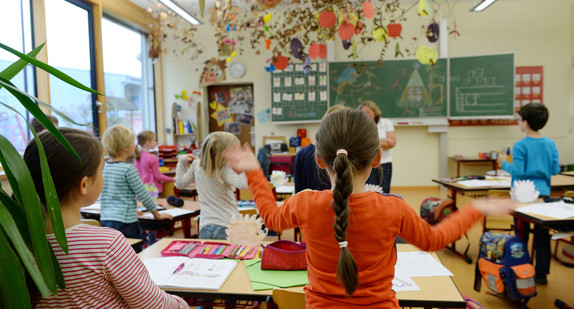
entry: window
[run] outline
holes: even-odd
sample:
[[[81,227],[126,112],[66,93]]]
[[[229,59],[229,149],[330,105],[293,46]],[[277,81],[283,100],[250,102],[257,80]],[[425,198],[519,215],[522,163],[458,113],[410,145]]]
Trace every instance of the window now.
[[[31,35],[31,25],[29,1],[25,0],[17,0],[15,1],[4,1],[0,10],[0,29],[4,29],[0,34],[0,42],[13,48],[21,52],[27,53],[32,50]],[[13,111],[0,104],[0,134],[7,138],[15,147],[19,152],[23,153],[30,136],[25,120]],[[29,66],[10,80],[19,89],[34,95],[33,78],[33,68]],[[16,109],[25,117],[29,117],[24,107],[5,89],[0,89],[0,102],[8,105]],[[19,58],[5,50],[0,50],[0,71],[4,70],[11,64]]]
[[[57,68],[86,86],[96,89],[93,48],[93,21],[92,7],[79,0],[45,0],[47,44],[47,54],[48,64]],[[50,89],[50,104],[65,114],[79,124],[88,124],[97,132],[99,126],[96,109],[96,95],[74,87],[50,75],[49,81]],[[59,126],[75,127],[86,130],[86,126],[78,126],[68,122],[63,119],[59,119]]]
[[[143,130],[151,130],[155,132],[155,110],[152,65],[147,55],[147,45],[145,35],[105,17],[102,22],[106,104],[108,127],[117,124],[122,124],[133,130],[136,135]]]

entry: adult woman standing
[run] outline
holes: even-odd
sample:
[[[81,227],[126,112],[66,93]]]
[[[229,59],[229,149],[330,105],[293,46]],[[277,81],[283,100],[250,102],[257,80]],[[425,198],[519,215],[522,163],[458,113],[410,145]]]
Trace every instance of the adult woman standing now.
[[[396,139],[394,127],[390,120],[382,117],[382,112],[374,102],[369,100],[365,100],[357,107],[371,118],[377,125],[378,132],[382,151],[382,155],[379,168],[373,169],[366,183],[382,186],[383,192],[388,193],[390,192],[390,186],[392,174],[392,159],[391,148],[394,148],[396,144]]]

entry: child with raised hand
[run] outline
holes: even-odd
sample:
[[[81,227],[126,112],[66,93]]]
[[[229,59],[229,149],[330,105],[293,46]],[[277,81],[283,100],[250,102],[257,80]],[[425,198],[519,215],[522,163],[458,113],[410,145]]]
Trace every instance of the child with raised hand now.
[[[138,171],[144,184],[157,189],[158,194],[161,194],[163,190],[162,182],[172,182],[174,178],[162,174],[159,170],[159,162],[157,156],[153,155],[149,151],[157,146],[156,134],[153,132],[148,130],[144,130],[137,135],[138,146],[141,150],[137,148],[135,151],[134,164]]]
[[[198,200],[201,210],[199,239],[227,239],[225,229],[231,225],[231,220],[233,215],[239,216],[234,193],[234,188],[247,189],[247,181],[244,174],[239,175],[226,165],[226,161],[222,154],[228,146],[239,142],[236,136],[229,132],[211,132],[202,143],[199,159],[190,154],[180,158],[176,168],[175,186],[179,189],[183,189],[190,184],[195,182],[198,195]]]
[[[46,153],[48,163],[59,201],[68,244],[68,255],[61,249],[52,231],[49,215],[46,229],[47,237],[62,268],[66,286],[65,290],[58,289],[57,294],[46,298],[35,299],[34,303],[38,302],[35,308],[112,308],[189,308],[185,301],[177,296],[167,294],[156,286],[151,279],[144,265],[121,233],[112,229],[82,224],[80,211],[81,207],[92,205],[101,193],[104,183],[102,172],[104,167],[104,153],[100,141],[90,133],[72,128],[60,128],[59,130],[75,150],[81,159],[82,164],[49,132],[43,132],[39,136]],[[45,206],[45,198],[38,150],[35,140],[31,140],[25,151],[24,159],[30,171],[41,200]]]
[[[305,287],[307,308],[350,308],[354,307],[377,308],[399,308],[395,292],[391,290],[397,256],[394,244],[398,236],[423,250],[436,251],[456,240],[486,213],[508,213],[513,203],[509,200],[477,200],[449,216],[439,224],[432,226],[418,216],[415,210],[400,198],[365,190],[365,182],[372,168],[379,165],[381,153],[377,127],[361,110],[343,110],[331,114],[323,120],[316,135],[316,159],[319,167],[327,170],[334,190],[299,192],[278,208],[257,160],[250,148],[236,144],[228,148],[224,154],[229,166],[238,172],[245,172],[260,215],[269,229],[278,230],[300,227],[307,246],[308,277],[310,284]]]
[[[105,149],[109,156],[109,158],[105,165],[103,172],[105,182],[101,196],[101,213],[100,222],[103,227],[110,227],[120,231],[126,238],[142,238],[142,232],[138,221],[137,212],[137,200],[138,198],[145,208],[153,214],[154,218],[158,220],[173,219],[172,215],[159,213],[157,209],[157,205],[144,186],[137,170],[134,165],[125,162],[127,158],[133,156],[135,151],[134,134],[130,129],[120,124],[107,128],[103,134],[102,141]],[[137,253],[142,250],[139,248],[135,248]]]
[[[543,128],[547,122],[549,115],[547,108],[541,103],[529,103],[521,108],[518,113],[518,125],[521,131],[526,133],[526,137],[516,142],[513,147],[513,164],[508,163],[506,154],[500,154],[497,159],[502,168],[511,174],[513,183],[518,180],[532,180],[541,197],[545,199],[549,198],[551,191],[551,176],[560,173],[559,156],[557,148],[553,140],[542,135],[539,130]],[[535,281],[540,284],[547,284],[547,276],[549,272],[551,253],[551,240],[548,229],[536,224],[534,229],[535,263]],[[521,231],[517,229],[517,234],[528,243],[531,224],[527,223]]]

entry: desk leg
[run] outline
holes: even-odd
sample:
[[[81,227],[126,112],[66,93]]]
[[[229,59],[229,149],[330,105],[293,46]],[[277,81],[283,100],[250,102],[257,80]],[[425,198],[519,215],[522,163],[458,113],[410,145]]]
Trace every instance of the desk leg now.
[[[184,238],[191,238],[191,217],[189,217],[182,220],[182,227],[184,235]]]
[[[457,161],[457,177],[460,177],[460,166],[461,162],[459,161]]]

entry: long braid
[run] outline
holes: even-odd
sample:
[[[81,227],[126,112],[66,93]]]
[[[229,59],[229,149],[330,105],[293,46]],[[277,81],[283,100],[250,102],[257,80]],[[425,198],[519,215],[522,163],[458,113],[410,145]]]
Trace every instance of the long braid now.
[[[350,208],[348,206],[348,198],[353,190],[352,182],[353,176],[353,170],[346,154],[342,153],[337,155],[334,161],[334,169],[336,173],[335,182],[335,187],[333,193],[333,208],[335,212],[335,221],[334,223],[335,237],[339,243],[346,242],[347,236],[346,230],[349,223]],[[358,269],[355,261],[351,253],[347,247],[343,246],[340,251],[337,269],[337,281],[343,285],[348,295],[352,295],[359,284],[358,279]]]

